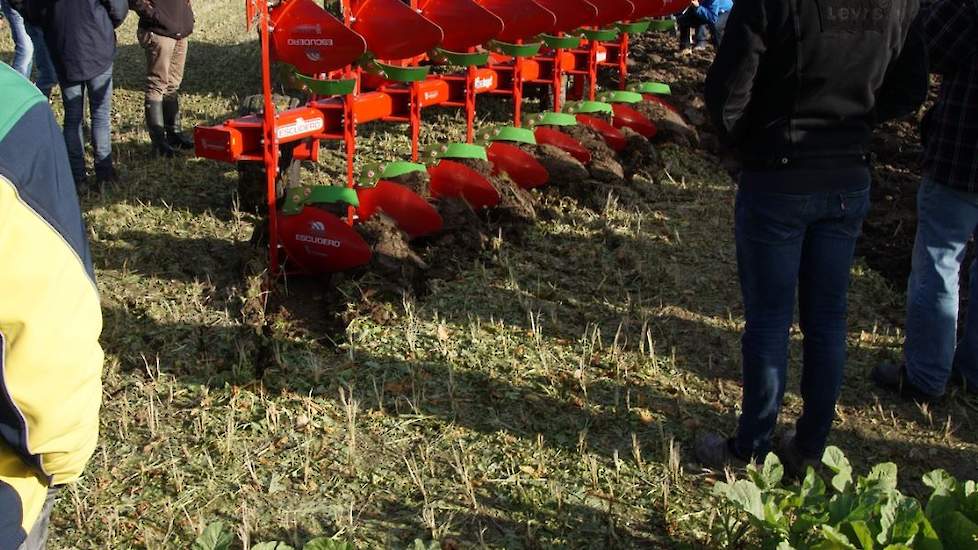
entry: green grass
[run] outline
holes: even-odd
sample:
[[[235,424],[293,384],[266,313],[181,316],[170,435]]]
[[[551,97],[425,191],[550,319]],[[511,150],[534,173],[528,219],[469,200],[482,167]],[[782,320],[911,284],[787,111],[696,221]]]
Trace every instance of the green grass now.
[[[247,244],[256,219],[235,209],[235,172],[228,166],[190,158],[172,161],[150,159],[141,114],[142,53],[135,41],[135,20],[121,28],[115,99],[116,155],[126,183],[82,199],[105,312],[103,343],[107,353],[101,444],[84,479],[64,493],[55,512],[52,546],[56,548],[185,548],[209,522],[221,520],[233,525],[244,547],[271,538],[297,545],[322,534],[353,542],[360,548],[404,548],[415,539],[456,540],[464,547],[521,548],[660,548],[707,545],[709,482],[687,453],[694,432],[703,426],[731,430],[739,398],[739,339],[742,317],[732,240],[733,184],[711,156],[668,145],[660,151],[665,165],[626,189],[596,189],[598,209],[550,193],[539,196],[545,216],[518,237],[504,233],[474,260],[445,251],[435,264],[459,264],[422,295],[370,291],[378,282],[370,276],[316,292],[295,280],[274,289],[277,307],[264,307],[263,252]],[[910,407],[875,392],[866,376],[874,363],[899,353],[901,295],[860,263],[853,272],[850,367],[834,439],[859,465],[892,458],[911,479],[940,465],[962,478],[976,478],[976,408],[961,400],[927,410]],[[198,31],[192,38],[184,95],[186,124],[219,122],[258,87],[256,41],[244,29],[241,2],[195,1]],[[376,126],[364,133],[363,156],[388,159],[407,148],[404,126]],[[460,117],[429,113],[426,140],[458,137]],[[696,85],[685,76],[647,69],[649,75],[687,88]],[[797,417],[801,402],[794,391],[787,399],[785,422]],[[348,305],[347,327],[330,320]],[[797,333],[791,354],[800,358]]]

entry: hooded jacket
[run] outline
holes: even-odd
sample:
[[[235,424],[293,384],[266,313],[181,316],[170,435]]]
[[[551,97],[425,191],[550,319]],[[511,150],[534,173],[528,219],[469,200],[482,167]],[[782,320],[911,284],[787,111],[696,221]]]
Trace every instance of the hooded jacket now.
[[[5,64],[0,64],[0,195],[0,284],[4,290],[0,305],[0,549],[18,549],[40,515],[48,488],[78,480],[97,445],[103,356],[98,340],[101,328],[100,305],[82,219],[61,131],[44,96],[29,82]]]
[[[747,170],[847,168],[866,165],[872,129],[878,122],[913,112],[926,99],[927,79],[926,54],[921,36],[913,22],[919,9],[919,0],[737,0],[730,14],[723,43],[706,81],[706,104],[722,138],[736,147]]]
[[[139,28],[160,35],[179,40],[187,37],[193,32],[195,21],[190,0],[129,0],[129,7],[139,15]]]
[[[47,46],[61,82],[66,83],[87,81],[104,73],[112,66],[116,52],[116,42],[115,29],[122,25],[128,13],[127,0],[10,0],[12,6],[24,15],[27,21],[43,29]]]

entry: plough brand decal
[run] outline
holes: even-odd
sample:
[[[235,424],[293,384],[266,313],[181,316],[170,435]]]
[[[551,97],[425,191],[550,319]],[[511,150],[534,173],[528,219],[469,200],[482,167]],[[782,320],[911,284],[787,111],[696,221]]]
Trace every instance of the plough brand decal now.
[[[474,88],[478,90],[479,89],[484,89],[492,87],[494,83],[494,78],[490,76],[486,76],[488,77],[476,78],[474,81]]]
[[[334,46],[334,40],[330,38],[290,38],[286,41],[289,46],[304,47],[314,46],[321,47],[330,47]]]
[[[323,222],[313,221],[309,225],[310,234],[296,234],[295,238],[297,242],[335,248],[342,248],[341,241],[326,237],[326,227]]]
[[[324,127],[324,123],[323,119],[317,118],[308,121],[302,118],[297,118],[294,122],[279,127],[276,131],[276,135],[279,139],[283,139],[303,134],[309,134],[321,131]]]

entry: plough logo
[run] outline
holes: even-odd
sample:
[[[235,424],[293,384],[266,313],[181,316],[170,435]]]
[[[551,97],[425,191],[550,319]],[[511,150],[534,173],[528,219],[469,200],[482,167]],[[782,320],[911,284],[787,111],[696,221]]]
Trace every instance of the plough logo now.
[[[313,119],[308,121],[300,117],[293,122],[279,127],[276,131],[276,136],[280,139],[285,139],[299,135],[316,133],[324,128],[324,121],[320,118]]]
[[[312,221],[309,225],[309,234],[304,234],[300,233],[295,236],[296,241],[302,243],[334,248],[338,249],[342,247],[342,243],[338,240],[328,238],[326,234],[326,227],[324,223],[320,221]]]
[[[292,35],[301,35],[298,37],[291,37],[287,39],[287,45],[291,47],[297,47],[304,48],[305,55],[310,61],[317,62],[322,59],[322,53],[318,48],[332,48],[335,44],[334,38],[322,37],[323,27],[319,24],[305,24],[296,26],[292,30]]]
[[[477,90],[481,90],[490,88],[494,85],[495,79],[491,76],[485,76],[487,77],[476,78],[474,81],[474,88]]]

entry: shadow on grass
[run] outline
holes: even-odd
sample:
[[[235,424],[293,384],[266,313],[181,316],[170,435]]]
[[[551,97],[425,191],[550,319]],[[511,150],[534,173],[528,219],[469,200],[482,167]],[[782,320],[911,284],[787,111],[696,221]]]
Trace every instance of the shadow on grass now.
[[[188,94],[213,95],[231,98],[242,98],[255,93],[261,89],[260,49],[257,38],[238,43],[220,44],[200,41],[193,34],[190,38],[181,93]],[[115,62],[114,85],[117,89],[141,92],[145,89],[146,62],[145,51],[138,43],[119,45]]]

